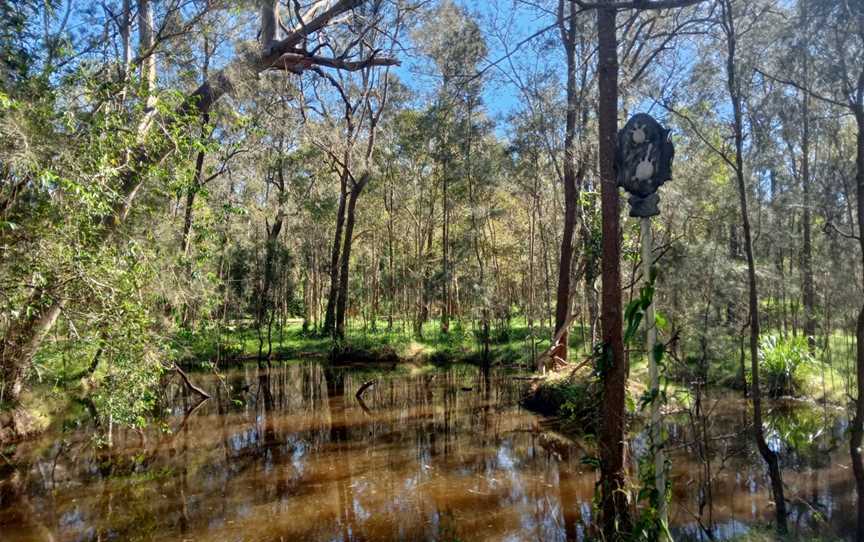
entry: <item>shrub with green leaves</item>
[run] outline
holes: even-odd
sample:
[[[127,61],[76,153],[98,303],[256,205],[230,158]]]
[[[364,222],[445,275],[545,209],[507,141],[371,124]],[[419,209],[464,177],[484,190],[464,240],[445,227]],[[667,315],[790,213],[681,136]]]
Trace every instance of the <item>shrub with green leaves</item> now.
[[[763,335],[760,340],[760,363],[764,381],[770,396],[775,397],[786,395],[795,395],[800,392],[803,381],[801,373],[805,366],[813,361],[813,357],[809,350],[806,337],[800,336],[785,338],[775,335]]]

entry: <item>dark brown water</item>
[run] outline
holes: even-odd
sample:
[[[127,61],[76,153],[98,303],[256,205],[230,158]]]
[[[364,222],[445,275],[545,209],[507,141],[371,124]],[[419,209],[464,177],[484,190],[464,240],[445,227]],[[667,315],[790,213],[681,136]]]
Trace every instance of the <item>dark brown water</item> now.
[[[22,446],[1,460],[0,541],[176,540],[257,541],[342,541],[407,540],[462,541],[581,540],[590,528],[596,475],[582,460],[591,448],[561,438],[550,423],[518,406],[525,382],[499,372],[485,376],[476,368],[462,367],[411,376],[405,372],[377,373],[325,368],[316,363],[296,362],[263,373],[252,367],[229,372],[224,382],[203,374],[194,378],[214,396],[197,407],[178,384],[167,387],[163,401],[171,413],[143,432],[115,431],[111,450],[94,446],[95,426],[82,414],[81,423]],[[678,414],[671,425],[674,495],[670,521],[677,540],[730,539],[767,522],[773,516],[763,466],[749,442],[746,411],[739,399],[705,400],[705,421]],[[851,537],[854,521],[854,488],[849,464],[847,428],[843,419],[821,408],[800,406],[776,409],[770,418],[772,445],[782,452],[793,524],[798,532],[819,534],[825,539]],[[635,433],[631,441],[631,463],[635,465],[646,444],[643,434]],[[380,380],[359,403],[354,394],[362,383],[376,376]],[[687,445],[701,426],[711,437],[700,446]],[[712,462],[699,461],[700,452]]]

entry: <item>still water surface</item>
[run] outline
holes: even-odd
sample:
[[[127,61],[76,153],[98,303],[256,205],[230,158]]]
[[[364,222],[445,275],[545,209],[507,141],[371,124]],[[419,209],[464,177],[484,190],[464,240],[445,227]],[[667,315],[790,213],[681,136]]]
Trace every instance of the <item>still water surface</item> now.
[[[195,378],[213,397],[198,406],[180,385],[169,386],[163,399],[167,416],[144,432],[115,431],[111,451],[92,444],[97,430],[89,420],[20,447],[0,471],[0,541],[188,540],[241,541],[551,541],[584,539],[590,527],[596,475],[582,460],[593,453],[589,444],[565,440],[553,429],[556,425],[518,406],[526,382],[507,374],[460,366],[425,374],[329,369],[315,362],[293,362],[265,372],[251,366],[227,372],[224,382],[209,374]],[[670,424],[674,494],[670,520],[677,540],[730,539],[770,520],[772,511],[764,469],[746,431],[748,414],[739,400],[728,396],[704,401],[704,420],[681,414]],[[793,526],[800,531],[837,539],[851,538],[854,525],[854,489],[847,450],[848,429],[843,418],[821,407],[775,405],[769,420],[772,446],[782,452]],[[645,449],[644,432],[632,434],[630,461],[634,466]],[[354,392],[370,378],[380,379],[359,402]],[[692,445],[699,432],[710,437]],[[698,458],[711,457],[710,465]]]

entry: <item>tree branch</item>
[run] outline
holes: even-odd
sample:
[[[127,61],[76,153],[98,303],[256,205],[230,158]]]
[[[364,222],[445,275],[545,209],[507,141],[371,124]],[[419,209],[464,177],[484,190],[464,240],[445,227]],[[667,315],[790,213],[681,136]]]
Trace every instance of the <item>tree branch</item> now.
[[[860,242],[861,237],[850,233],[847,233],[841,230],[832,222],[828,221],[825,226],[825,231],[830,229],[834,231],[842,237],[848,239],[852,239]]]
[[[626,9],[649,10],[672,9],[685,7],[695,5],[703,2],[706,0],[658,0],[651,2],[644,0],[636,0],[629,2],[589,3],[582,0],[573,0],[578,6],[584,10],[591,9],[605,9],[622,10]]]
[[[781,79],[765,72],[758,67],[754,67],[754,71],[775,82],[793,87],[806,93],[810,96],[825,103],[846,109],[850,109],[850,105],[846,103],[840,102],[834,99],[826,97],[807,88],[794,81],[790,80]]]
[[[707,139],[693,120],[688,116],[676,110],[671,106],[660,100],[654,100],[658,105],[682,119],[688,123],[693,131],[702,142],[711,150],[716,154],[734,170],[737,170],[737,166],[728,155],[722,150],[718,148]]]

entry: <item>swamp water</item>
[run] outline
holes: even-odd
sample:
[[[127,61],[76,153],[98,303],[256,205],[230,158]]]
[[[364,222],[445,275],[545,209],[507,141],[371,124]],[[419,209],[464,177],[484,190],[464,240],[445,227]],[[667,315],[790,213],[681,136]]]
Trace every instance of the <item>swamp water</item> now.
[[[590,523],[596,476],[582,459],[592,452],[555,434],[552,423],[518,406],[526,382],[503,372],[482,373],[478,368],[459,366],[423,374],[330,368],[314,362],[292,362],[263,372],[252,366],[229,371],[222,382],[212,375],[193,376],[213,397],[200,405],[173,381],[161,399],[167,415],[143,432],[115,431],[111,450],[94,446],[93,437],[98,431],[85,415],[78,424],[19,446],[11,457],[0,457],[0,541],[182,540],[209,541],[551,541],[584,539]],[[703,401],[704,419],[678,414],[670,425],[673,495],[671,523],[676,540],[730,539],[746,533],[754,526],[764,527],[773,515],[765,470],[750,441],[747,411],[741,399],[727,397]],[[848,453],[848,428],[843,418],[819,406],[774,404],[768,433],[773,447],[781,451],[793,531],[830,538],[851,539],[854,525],[854,488]],[[632,465],[645,448],[645,433],[635,433],[630,443]],[[359,402],[354,396],[358,388],[371,378],[379,378]],[[709,436],[690,446],[696,432]]]

